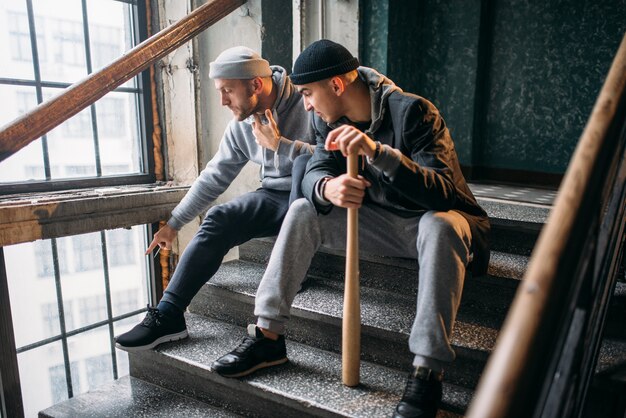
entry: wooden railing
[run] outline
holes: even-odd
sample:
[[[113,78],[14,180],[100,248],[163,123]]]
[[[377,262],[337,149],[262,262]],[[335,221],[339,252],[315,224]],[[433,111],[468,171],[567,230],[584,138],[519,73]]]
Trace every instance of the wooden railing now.
[[[0,129],[0,161],[2,161],[44,134],[48,132],[150,66],[164,56],[186,43],[201,32],[245,3],[245,0],[209,0],[208,2],[174,24],[166,28],[135,47],[109,65],[67,88],[63,93],[47,101]]]
[[[527,270],[497,341],[496,347],[489,360],[468,413],[468,418],[562,417],[580,416],[590,380],[593,376],[607,309],[619,269],[619,258],[623,253],[626,205],[626,37],[625,35],[588,121],[565,176],[553,209],[535,247]]]

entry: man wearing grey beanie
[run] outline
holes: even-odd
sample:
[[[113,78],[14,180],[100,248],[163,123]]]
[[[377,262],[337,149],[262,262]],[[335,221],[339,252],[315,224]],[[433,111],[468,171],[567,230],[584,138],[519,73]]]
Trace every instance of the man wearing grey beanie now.
[[[188,336],[183,313],[197,292],[217,271],[226,253],[232,248],[256,237],[272,236],[277,234],[288,208],[292,183],[291,172],[296,157],[311,154],[315,140],[306,110],[301,99],[282,66],[272,66],[251,48],[239,46],[224,50],[210,65],[209,77],[213,79],[223,105],[229,108],[234,116],[225,131],[218,151],[197,178],[184,198],[173,210],[168,223],[156,233],[146,253],[159,246],[169,249],[180,228],[206,210],[217,197],[222,194],[249,161],[260,165],[260,188],[220,205],[214,206],[208,211],[198,231],[181,256],[178,265],[162,298],[157,307],[148,307],[148,313],[142,322],[129,331],[116,338],[116,346],[129,352],[150,349],[164,342],[179,340]]]

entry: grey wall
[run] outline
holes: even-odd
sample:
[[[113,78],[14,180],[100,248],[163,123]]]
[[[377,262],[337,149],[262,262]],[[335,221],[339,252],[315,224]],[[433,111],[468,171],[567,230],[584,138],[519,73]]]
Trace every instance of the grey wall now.
[[[533,2],[513,0],[506,2],[496,2],[492,61],[490,71],[489,104],[482,161],[487,166],[533,169],[548,172],[561,172],[565,170],[592,108],[626,28],[626,1],[571,1]]]
[[[440,109],[453,135],[461,162],[467,166],[559,174],[564,172],[626,28],[626,0],[610,0],[599,2],[580,1],[478,0],[384,1],[362,0],[361,15],[361,55],[363,64],[379,68],[405,90],[424,96],[434,102]]]

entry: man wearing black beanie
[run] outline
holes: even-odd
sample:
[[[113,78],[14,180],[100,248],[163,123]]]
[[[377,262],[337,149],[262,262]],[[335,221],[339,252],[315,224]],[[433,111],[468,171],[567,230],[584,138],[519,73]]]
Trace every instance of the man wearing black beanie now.
[[[359,66],[358,60],[343,46],[328,40],[320,40],[307,47],[296,60],[291,78],[302,96],[306,110],[314,112],[313,124],[318,143],[302,183],[305,198],[296,200],[289,209],[257,293],[255,309],[258,324],[250,326],[250,338],[234,351],[214,362],[213,369],[226,376],[243,375],[274,364],[270,347],[284,347],[284,335],[291,305],[306,276],[313,255],[321,246],[345,250],[346,224],[346,208],[359,208],[359,248],[365,253],[418,259],[419,283],[416,314],[409,339],[409,348],[415,356],[404,394],[394,412],[394,417],[435,417],[442,395],[443,368],[456,357],[450,341],[467,267],[477,274],[486,272],[489,257],[488,236],[490,227],[485,211],[478,205],[463,176],[449,131],[437,108],[425,98],[404,92],[390,80],[373,69]],[[359,177],[353,178],[346,174],[346,155],[359,153]]]

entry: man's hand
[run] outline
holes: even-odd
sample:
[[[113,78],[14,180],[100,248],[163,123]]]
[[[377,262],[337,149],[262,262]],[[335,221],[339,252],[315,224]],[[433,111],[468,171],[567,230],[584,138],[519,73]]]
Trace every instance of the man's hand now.
[[[325,148],[329,151],[340,151],[345,156],[355,153],[373,158],[377,144],[370,138],[362,132],[353,126],[349,125],[343,125],[329,132],[326,139]]]
[[[346,174],[341,175],[341,176],[328,180],[324,188],[323,195],[324,198],[336,206],[346,208],[360,208],[365,194],[365,189],[372,184],[360,175],[356,178],[351,177]]]
[[[256,142],[263,147],[276,151],[278,147],[280,137],[281,137],[279,129],[270,109],[266,109],[265,113],[268,123],[264,125],[261,120],[258,114],[254,113],[255,122],[252,123],[253,130],[253,134],[256,138]]]
[[[172,247],[173,240],[176,238],[178,231],[174,229],[167,224],[166,224],[155,234],[151,243],[144,254],[146,255],[150,254],[157,246],[170,250]]]

